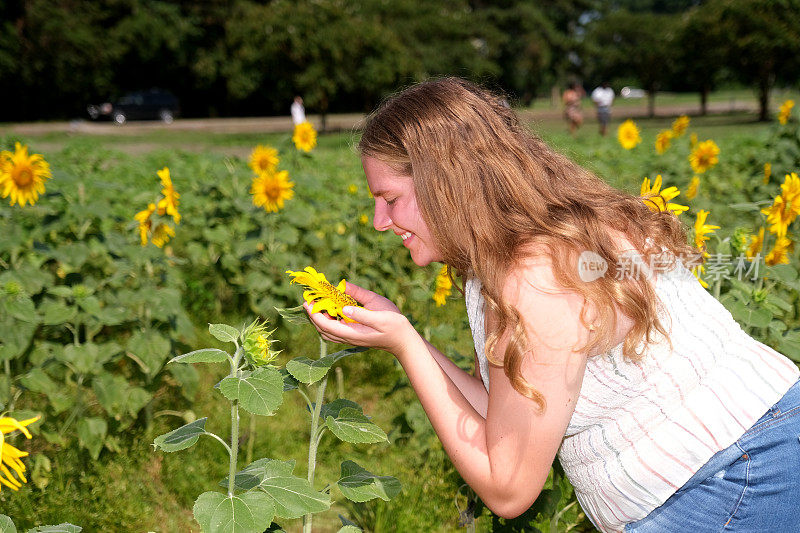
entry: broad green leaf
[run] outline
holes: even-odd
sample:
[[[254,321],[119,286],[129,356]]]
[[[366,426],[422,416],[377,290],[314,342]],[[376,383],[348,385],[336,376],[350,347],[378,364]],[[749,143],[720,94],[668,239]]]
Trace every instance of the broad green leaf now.
[[[73,293],[73,289],[69,286],[59,285],[60,286],[55,286],[47,288],[47,293],[62,297],[72,297]]]
[[[42,368],[37,367],[32,369],[26,374],[19,378],[22,385],[31,391],[46,394],[50,394],[57,391],[60,386],[55,383],[49,375],[46,374]]]
[[[81,345],[66,345],[61,356],[62,359],[73,367],[78,374],[93,374],[101,372],[103,362],[101,353],[97,345],[93,343],[86,343]]]
[[[5,313],[0,313],[0,361],[17,358],[28,347],[32,339],[37,326],[36,323],[20,321]]]
[[[770,266],[766,268],[766,275],[773,279],[777,279],[781,281],[789,283],[795,281],[798,277],[798,273],[796,269],[790,265],[786,264],[782,264],[778,265]]]
[[[208,417],[204,417],[174,430],[170,432],[159,436],[154,439],[154,445],[155,449],[161,448],[164,452],[173,452],[185,449],[195,444],[201,435],[206,433],[205,426]]]
[[[336,532],[339,533],[360,533],[364,530],[356,526],[350,525],[345,525]]]
[[[309,322],[309,318],[302,305],[294,307],[286,308],[273,307],[285,321],[292,324],[305,324]]]
[[[5,515],[0,514],[0,533],[17,533],[17,530],[11,518]]]
[[[3,303],[6,312],[15,318],[24,322],[37,323],[38,321],[38,317],[35,306],[30,297],[20,294],[6,297]]]
[[[103,447],[105,437],[107,433],[107,424],[105,420],[97,417],[81,419],[77,425],[77,432],[79,439],[80,446],[87,448],[91,456],[95,461],[98,457]]]
[[[325,420],[329,415],[335,418],[339,416],[340,411],[344,408],[350,408],[362,413],[363,411],[360,405],[350,400],[341,398],[323,405],[320,410],[320,419]]]
[[[118,375],[104,374],[93,380],[92,387],[99,402],[110,416],[120,421],[126,414],[135,417],[151,398],[151,394],[141,388],[130,385],[124,377]]]
[[[207,348],[194,351],[180,355],[171,359],[168,363],[210,363],[223,362],[229,360],[229,355],[225,351],[213,348]]]
[[[149,330],[145,331],[138,331],[132,335],[128,342],[127,350],[132,353],[142,366],[142,370],[151,377],[155,376],[160,370],[166,361],[170,354],[170,340],[166,338],[155,330]]]
[[[359,410],[349,407],[342,407],[335,418],[329,415],[325,419],[326,426],[340,439],[347,442],[356,443],[374,443],[388,440],[386,435],[381,428],[373,423]]]
[[[341,474],[337,484],[343,495],[354,502],[365,502],[377,498],[388,501],[396,496],[402,489],[400,481],[391,476],[378,476],[369,472],[352,461],[344,461],[341,465]]]
[[[223,324],[209,324],[209,331],[214,337],[223,342],[237,342],[239,335],[239,331],[229,325]]]
[[[346,357],[359,353],[364,352],[370,349],[369,347],[351,347],[328,355],[327,357],[331,357],[334,359],[334,363]]]
[[[800,341],[788,339],[782,339],[779,346],[781,354],[782,353],[794,361],[800,362]]]
[[[287,362],[286,367],[287,371],[300,382],[307,384],[315,383],[324,377],[335,361],[332,356],[326,356],[319,359],[313,360],[306,357],[298,357]]]
[[[77,311],[74,307],[68,306],[62,302],[54,301],[47,301],[41,305],[40,310],[43,314],[43,323],[47,325],[57,325],[69,322],[75,318]]]
[[[220,382],[220,391],[228,400],[239,400],[241,407],[253,414],[268,416],[272,415],[282,402],[284,381],[277,369],[270,367],[260,367],[250,374],[240,378],[234,377],[227,377]]]
[[[724,306],[728,309],[736,320],[747,326],[758,327],[767,327],[773,318],[773,314],[769,311],[765,309],[754,309],[747,306],[739,300],[724,301]]]
[[[299,381],[294,378],[285,368],[280,368],[279,371],[284,381],[283,388],[284,392],[291,390],[297,389],[298,387]]]
[[[200,375],[197,369],[192,365],[170,365],[169,370],[172,375],[178,382],[181,395],[192,403],[199,387]]]
[[[275,506],[275,514],[280,517],[289,519],[298,518],[308,513],[320,512],[330,508],[330,495],[315,491],[308,481],[292,474],[296,461],[281,461],[264,458],[253,462],[235,476],[235,487],[240,490],[247,490],[256,486],[270,497]],[[227,482],[223,481],[223,485],[227,487]]]
[[[76,302],[80,308],[91,315],[99,315],[101,312],[102,306],[99,300],[94,296],[88,296],[76,299]]]
[[[51,525],[39,526],[29,529],[28,529],[26,533],[78,533],[82,531],[82,527],[74,525],[70,523],[62,523],[57,525]]]
[[[260,533],[270,526],[275,514],[274,506],[269,498],[265,493],[258,491],[252,491],[230,497],[226,494],[218,492],[205,492],[198,497],[193,508],[194,517],[201,526],[204,533]]]

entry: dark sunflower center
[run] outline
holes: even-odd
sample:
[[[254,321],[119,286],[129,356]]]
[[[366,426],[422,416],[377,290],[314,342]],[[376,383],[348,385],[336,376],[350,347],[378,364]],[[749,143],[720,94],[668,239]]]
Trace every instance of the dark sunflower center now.
[[[30,168],[24,167],[16,171],[12,176],[15,182],[18,187],[27,187],[32,183],[33,179],[33,173]]]

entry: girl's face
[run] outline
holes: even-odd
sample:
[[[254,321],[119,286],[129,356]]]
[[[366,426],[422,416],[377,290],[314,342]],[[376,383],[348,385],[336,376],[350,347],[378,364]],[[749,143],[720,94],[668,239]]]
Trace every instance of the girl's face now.
[[[412,177],[398,173],[386,164],[374,158],[366,156],[361,159],[369,188],[374,197],[375,207],[373,224],[377,231],[391,230],[402,239],[403,245],[409,249],[413,261],[419,266],[425,266],[433,262],[442,260],[434,244],[433,239],[418,209]]]

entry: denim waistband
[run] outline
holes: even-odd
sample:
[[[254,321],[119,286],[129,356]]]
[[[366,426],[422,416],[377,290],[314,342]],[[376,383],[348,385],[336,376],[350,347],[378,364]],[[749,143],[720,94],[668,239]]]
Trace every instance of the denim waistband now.
[[[739,444],[758,431],[759,427],[768,422],[782,413],[794,408],[800,407],[800,379],[789,388],[789,389],[780,400],[772,406],[735,442],[729,447],[719,451],[690,478],[676,493],[680,493],[691,488],[720,471],[741,457],[743,452]]]

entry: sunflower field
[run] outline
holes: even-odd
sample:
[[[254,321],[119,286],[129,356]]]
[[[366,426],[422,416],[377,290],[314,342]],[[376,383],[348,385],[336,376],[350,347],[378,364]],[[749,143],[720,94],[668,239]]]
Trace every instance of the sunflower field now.
[[[376,291],[393,300],[431,342],[465,368],[472,368],[472,345],[462,301],[440,264],[417,269],[396,236],[372,229],[372,204],[354,148],[356,133],[319,135],[307,123],[291,134],[183,137],[177,149],[163,133],[163,147],[139,153],[120,142],[78,136],[0,137],[0,474],[0,532],[55,524],[72,531],[302,531],[381,531],[592,531],[557,463],[540,498],[529,511],[516,520],[500,520],[481,504],[452,468],[399,366],[385,353],[325,344],[297,310],[305,294],[333,291],[341,278]],[[675,212],[705,260],[694,272],[752,336],[800,362],[800,311],[796,217],[800,212],[800,126],[788,100],[770,125],[733,126],[714,117],[618,121],[606,139],[584,129],[574,139],[545,124],[533,125],[547,140],[618,187],[641,196],[651,209]],[[297,497],[288,499],[273,488],[290,487]]]

